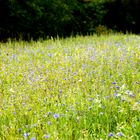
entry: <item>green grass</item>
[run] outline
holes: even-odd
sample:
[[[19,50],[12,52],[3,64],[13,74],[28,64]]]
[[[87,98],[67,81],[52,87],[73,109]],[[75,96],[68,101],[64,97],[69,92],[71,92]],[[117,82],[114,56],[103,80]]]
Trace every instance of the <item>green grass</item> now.
[[[54,140],[105,140],[109,139],[132,140],[140,140],[140,54],[140,36],[132,35],[110,35],[108,36],[85,36],[87,37],[78,36],[75,38],[60,39],[34,42],[27,43],[22,41],[18,42],[8,42],[4,44],[0,43],[0,140],[20,140],[24,139],[35,140],[43,140],[47,139]]]

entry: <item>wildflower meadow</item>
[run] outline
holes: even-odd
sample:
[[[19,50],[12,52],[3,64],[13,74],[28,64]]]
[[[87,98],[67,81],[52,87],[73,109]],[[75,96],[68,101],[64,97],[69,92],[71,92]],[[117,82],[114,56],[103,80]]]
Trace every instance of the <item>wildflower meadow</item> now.
[[[95,35],[91,36],[80,36],[63,39],[55,39],[32,41],[28,42],[22,41],[9,41],[6,43],[0,43],[0,140],[43,140],[47,139],[52,140],[106,140],[110,139],[129,140],[140,140],[140,36],[136,35],[128,35],[116,34],[114,35],[103,35],[99,36]]]

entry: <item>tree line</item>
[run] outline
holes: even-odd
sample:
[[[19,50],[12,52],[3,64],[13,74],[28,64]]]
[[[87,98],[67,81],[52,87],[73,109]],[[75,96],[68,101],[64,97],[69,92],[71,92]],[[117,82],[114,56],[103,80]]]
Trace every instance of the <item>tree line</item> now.
[[[29,1],[23,0],[0,0],[0,40],[6,39],[10,37],[11,38],[21,38],[27,40],[32,38],[34,39],[49,37],[55,37],[57,36],[64,37],[72,35],[81,34],[83,35],[95,33],[100,27],[117,31],[121,31],[124,32],[129,31],[135,33],[140,33],[140,20],[139,16],[140,10],[140,0],[41,0],[27,0]]]

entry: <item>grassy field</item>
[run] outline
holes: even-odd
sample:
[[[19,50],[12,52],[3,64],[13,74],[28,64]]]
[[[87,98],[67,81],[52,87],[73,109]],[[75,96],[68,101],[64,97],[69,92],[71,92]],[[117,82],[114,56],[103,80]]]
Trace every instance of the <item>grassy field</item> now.
[[[47,139],[52,140],[105,140],[109,139],[132,140],[140,140],[140,36],[132,35],[111,35],[107,36],[91,36],[61,39],[33,42],[28,43],[22,41],[18,42],[10,41],[4,44],[0,43],[0,140],[43,140]]]

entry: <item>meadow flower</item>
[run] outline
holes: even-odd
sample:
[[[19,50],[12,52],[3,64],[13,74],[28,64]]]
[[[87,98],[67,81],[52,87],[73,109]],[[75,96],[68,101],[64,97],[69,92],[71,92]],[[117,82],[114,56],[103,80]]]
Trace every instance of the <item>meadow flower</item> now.
[[[50,134],[46,135],[43,137],[46,139],[50,138]]]
[[[74,110],[74,106],[70,106],[70,109],[73,110]]]
[[[59,118],[60,115],[59,114],[55,114],[52,116],[56,119]]]
[[[48,112],[48,116],[52,114],[52,112]]]
[[[122,75],[123,74],[119,74],[120,78]]]
[[[109,137],[113,137],[114,135],[114,133],[110,132],[108,135]]]
[[[123,137],[125,135],[121,132],[119,132],[116,134],[120,137]]]
[[[16,58],[16,54],[13,54],[12,57],[12,59],[15,59]]]
[[[119,89],[119,87],[120,86],[116,85],[116,89]]]
[[[121,94],[119,94],[115,93],[114,96],[116,98],[121,96]]]
[[[65,104],[61,104],[61,106],[65,106]]]
[[[29,140],[36,140],[36,137],[33,137]]]
[[[48,121],[48,125],[51,125],[53,123],[50,121]]]
[[[87,66],[86,64],[82,64],[82,68],[84,69],[88,67]]]
[[[50,53],[47,54],[49,55],[47,56],[52,57],[52,54]]]
[[[130,96],[131,97],[135,97],[135,95],[130,91],[126,91],[126,94]]]
[[[29,137],[30,133],[28,132],[29,133],[24,133],[24,137]]]
[[[62,93],[62,90],[59,90],[60,93]]]
[[[114,80],[114,82],[111,83],[115,85],[117,84]]]

